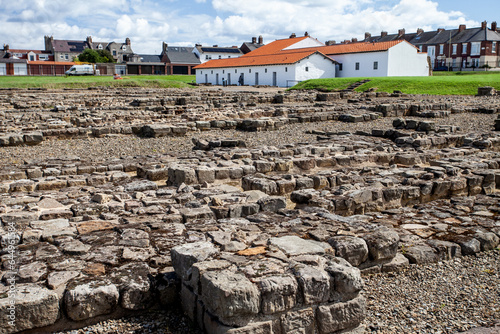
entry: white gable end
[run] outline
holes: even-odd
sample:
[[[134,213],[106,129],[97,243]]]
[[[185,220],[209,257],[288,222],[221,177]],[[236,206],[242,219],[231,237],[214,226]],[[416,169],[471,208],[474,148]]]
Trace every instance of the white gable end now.
[[[324,44],[314,38],[308,37],[288,47],[283,49],[284,50],[290,50],[294,49],[307,48],[324,46]]]

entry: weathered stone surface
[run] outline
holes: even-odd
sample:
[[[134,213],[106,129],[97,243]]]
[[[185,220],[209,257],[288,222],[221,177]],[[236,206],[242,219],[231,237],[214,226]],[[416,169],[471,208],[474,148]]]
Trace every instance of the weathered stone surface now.
[[[181,279],[185,280],[189,280],[188,271],[194,263],[204,261],[213,256],[219,253],[219,251],[212,243],[206,242],[195,242],[197,243],[192,243],[174,247],[171,251],[172,263],[176,273]]]
[[[326,306],[319,306],[317,312],[318,327],[321,334],[326,333],[331,333],[342,330],[354,328],[358,326],[364,318],[366,313],[366,301],[363,297],[359,297],[345,303],[336,303]]]
[[[64,296],[65,310],[69,318],[76,321],[85,320],[100,315],[111,313],[118,304],[119,294],[117,287],[115,285],[108,282],[104,282],[92,281],[92,282],[80,284],[76,284],[67,288]]]
[[[372,233],[363,236],[368,248],[369,254],[371,260],[389,260],[395,257],[398,249],[399,235],[394,231],[386,230],[383,230]]]
[[[310,304],[316,304],[325,302],[329,300],[330,294],[331,279],[328,273],[320,268],[302,264],[297,264],[292,268],[298,282],[302,295],[303,303],[307,305]]]
[[[349,262],[352,266],[358,266],[362,263],[367,260],[369,252],[368,247],[366,243],[363,239],[357,237],[349,236],[336,236],[329,239],[328,242],[335,250],[336,255],[343,258]]]
[[[293,256],[305,254],[324,254],[328,252],[332,253],[331,252],[331,248],[328,244],[311,240],[307,240],[300,238],[296,236],[284,236],[286,237],[274,238],[269,239],[269,244],[280,249],[289,256]]]
[[[408,258],[409,262],[412,264],[420,264],[433,263],[438,261],[437,251],[433,248],[429,246],[425,245],[414,245],[404,249],[403,255]]]
[[[289,312],[281,316],[281,328],[283,333],[298,333],[311,334],[315,333],[315,316],[313,308],[306,308],[301,310],[293,311]]]
[[[17,293],[14,313],[11,312],[11,300],[5,293],[0,299],[0,312],[2,315],[0,322],[0,333],[14,333],[26,330],[47,326],[55,323],[59,317],[59,299],[56,293],[40,286],[35,284],[17,284]],[[8,323],[12,320],[12,324]]]
[[[296,304],[298,288],[297,282],[293,276],[287,275],[281,276],[272,276],[266,277],[258,281],[258,285],[261,292],[262,313],[267,314],[271,314],[284,311],[293,308]]]
[[[332,282],[331,283],[331,289],[329,299],[331,301],[346,301],[355,298],[364,286],[359,269],[351,266],[341,258],[336,261],[331,261],[328,265],[325,270],[330,274]]]
[[[217,315],[222,322],[227,325],[240,326],[245,325],[250,317],[256,315],[260,309],[260,293],[256,286],[248,280],[245,276],[225,271],[218,272],[216,271],[211,271],[202,275],[201,279],[202,293],[203,300],[207,308],[212,314]]]

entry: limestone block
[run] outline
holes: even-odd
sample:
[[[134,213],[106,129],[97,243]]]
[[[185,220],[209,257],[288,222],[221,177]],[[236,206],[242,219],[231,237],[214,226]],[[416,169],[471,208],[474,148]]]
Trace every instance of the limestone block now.
[[[178,186],[182,184],[182,183],[187,184],[193,184],[198,183],[198,181],[195,170],[192,168],[186,167],[177,167],[170,167],[168,171],[168,185]]]
[[[270,196],[268,197],[262,198],[257,202],[260,206],[260,210],[262,211],[266,211],[277,212],[277,211],[286,207],[286,199],[285,197],[275,196]]]
[[[297,264],[292,268],[298,282],[302,295],[303,303],[307,305],[312,304],[316,304],[326,302],[330,299],[330,286],[331,282],[330,275],[325,271],[319,268],[303,264]]]
[[[480,243],[481,247],[481,251],[486,251],[494,249],[499,243],[500,238],[494,233],[492,232],[484,232],[478,231],[474,236],[474,238],[478,240]]]
[[[151,181],[145,180],[140,180],[142,181],[137,181],[131,182],[126,185],[125,184],[124,190],[130,192],[143,192],[149,190],[157,190],[158,188],[157,184]]]
[[[49,220],[31,221],[30,226],[32,229],[41,231],[41,236],[43,240],[47,240],[47,239],[59,236],[76,236],[77,232],[76,227],[70,225],[68,219],[53,219]]]
[[[335,236],[329,239],[328,242],[335,250],[335,254],[340,257],[348,261],[352,266],[358,266],[362,263],[368,259],[369,252],[368,247],[365,240],[357,237],[351,236]]]
[[[319,332],[321,334],[325,334],[347,329],[355,328],[362,322],[366,315],[366,300],[360,296],[353,300],[343,303],[336,303],[328,305],[322,305],[317,308],[317,320]]]
[[[285,311],[292,308],[296,305],[298,286],[297,282],[293,276],[289,275],[285,275],[281,276],[270,276],[263,278],[258,281],[258,285],[261,292],[262,309],[262,313],[267,314],[273,314],[273,313]]]
[[[438,261],[437,251],[433,248],[427,245],[418,245],[412,246],[405,248],[403,255],[408,258],[409,262],[412,264],[420,264],[433,263]]]
[[[268,242],[270,245],[276,247],[286,254],[288,256],[293,256],[309,254],[320,254],[332,253],[332,249],[327,243],[310,240],[303,239],[297,236],[282,236],[284,237],[270,238]]]
[[[96,316],[111,313],[117,305],[119,300],[119,293],[117,288],[115,285],[105,281],[93,281],[88,283],[76,284],[67,288],[64,297],[65,309],[67,314],[70,319],[77,321],[85,320]]]
[[[292,311],[282,315],[280,319],[281,321],[281,328],[283,333],[292,333],[315,334],[315,321],[314,310],[311,308],[306,308],[295,311]]]
[[[364,286],[361,276],[360,270],[350,265],[342,259],[333,259],[327,266],[325,270],[331,275],[331,282],[330,301],[346,301],[355,298]]]
[[[0,298],[0,329],[0,333],[16,333],[21,331],[50,325],[55,323],[59,317],[59,299],[56,293],[38,285],[34,284],[16,284],[17,296],[15,304],[15,319],[13,327],[9,323],[9,316],[11,313],[9,308],[11,299],[8,298],[7,294],[3,294]]]
[[[212,243],[206,242],[197,242],[195,243],[190,243],[174,247],[171,251],[172,264],[174,268],[177,275],[183,280],[189,280],[190,271],[189,271],[193,264],[199,262],[204,261],[213,256],[219,253],[219,251]]]
[[[392,259],[396,255],[398,248],[399,239],[399,235],[395,231],[387,230],[381,230],[363,236],[368,248],[370,259],[375,261],[380,260],[388,260]]]
[[[196,295],[201,295],[201,276],[206,272],[216,270],[222,270],[227,268],[231,266],[230,262],[223,260],[214,260],[210,261],[205,261],[194,263],[188,271],[188,279],[184,280],[183,283],[191,288]]]
[[[426,243],[430,246],[436,249],[439,260],[450,260],[456,257],[461,257],[462,255],[461,249],[459,245],[455,243],[447,241],[438,240],[430,239]]]
[[[43,262],[37,261],[35,262],[31,262],[27,264],[21,265],[18,270],[17,275],[16,281],[19,283],[35,283],[46,277],[47,273],[47,265]]]
[[[229,334],[272,334],[274,333],[273,328],[273,322],[271,321],[265,321],[267,322],[251,323],[243,327],[236,328],[228,330],[226,333]]]
[[[256,286],[245,277],[245,276],[227,271],[212,271],[203,274],[201,278],[202,294],[202,298],[207,310],[218,317],[221,322],[227,325],[236,326],[246,325],[248,318],[256,315],[260,309],[260,293]]]
[[[121,294],[120,303],[124,309],[135,310],[140,310],[148,308],[154,301],[154,296],[149,277],[151,270],[146,263],[130,263],[114,270],[111,274],[111,278],[117,286]]]

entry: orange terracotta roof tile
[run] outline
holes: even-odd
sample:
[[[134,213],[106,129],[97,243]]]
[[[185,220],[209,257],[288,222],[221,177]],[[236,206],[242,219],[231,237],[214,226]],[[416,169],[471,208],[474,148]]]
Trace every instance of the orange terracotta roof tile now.
[[[293,52],[279,52],[275,54],[269,54],[253,56],[249,56],[234,58],[212,60],[194,67],[195,69],[214,68],[240,67],[255,66],[263,66],[289,64],[293,64],[313,54],[318,53],[327,58],[327,56],[319,52],[313,50],[302,52],[298,52]]]

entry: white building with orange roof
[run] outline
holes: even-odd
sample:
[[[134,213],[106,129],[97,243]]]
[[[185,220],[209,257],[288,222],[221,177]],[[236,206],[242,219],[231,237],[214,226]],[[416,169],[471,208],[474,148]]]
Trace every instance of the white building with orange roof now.
[[[210,60],[195,67],[196,71],[196,82],[201,84],[224,85],[264,85],[284,87],[290,87],[299,82],[312,79],[343,77],[407,76],[429,76],[429,69],[426,53],[421,53],[416,47],[405,41],[396,41],[377,43],[365,43],[339,44],[326,46],[317,40],[306,35],[302,37],[297,37],[293,34],[290,38],[274,41],[240,57],[236,58]]]

